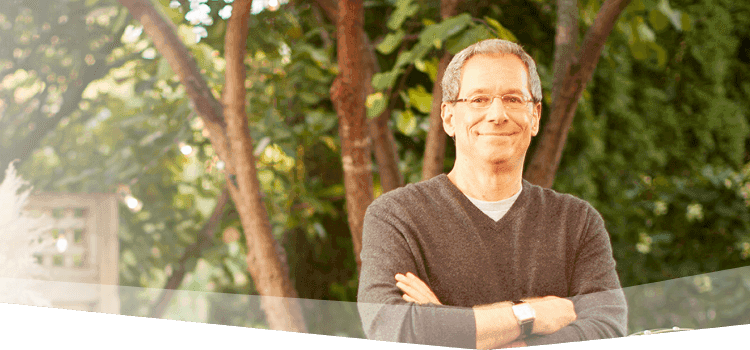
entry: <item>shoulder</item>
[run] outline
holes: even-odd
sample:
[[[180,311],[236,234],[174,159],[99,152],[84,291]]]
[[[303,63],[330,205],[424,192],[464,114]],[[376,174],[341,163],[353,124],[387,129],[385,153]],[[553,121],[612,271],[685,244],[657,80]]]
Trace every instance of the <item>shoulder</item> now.
[[[367,212],[398,211],[432,206],[446,200],[450,200],[453,194],[449,186],[447,177],[443,174],[428,180],[406,185],[383,194],[374,200],[367,209]]]
[[[552,189],[540,187],[523,180],[523,190],[527,191],[528,201],[531,208],[535,207],[547,212],[551,211],[559,214],[573,212],[591,214],[598,213],[590,203],[582,199],[570,194],[558,192]]]

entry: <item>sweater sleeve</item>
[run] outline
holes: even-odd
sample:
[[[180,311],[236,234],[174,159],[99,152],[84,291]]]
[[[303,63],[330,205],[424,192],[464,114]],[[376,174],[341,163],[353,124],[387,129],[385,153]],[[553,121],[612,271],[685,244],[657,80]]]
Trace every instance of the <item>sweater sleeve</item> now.
[[[539,345],[618,337],[626,335],[627,331],[627,305],[617,275],[609,237],[600,214],[592,207],[587,205],[586,215],[587,219],[585,231],[581,239],[581,243],[574,260],[574,270],[570,285],[570,295],[573,302],[577,316],[577,320],[553,334],[544,336],[533,336],[526,340],[527,345]]]
[[[370,205],[366,213],[363,226],[363,246],[361,254],[362,263],[358,291],[358,308],[365,334],[369,339],[466,348],[476,348],[476,328],[473,309],[429,304],[420,305],[402,300],[402,292],[396,287],[395,274],[411,272],[423,279],[413,254],[407,237],[409,229],[402,220],[388,213],[393,208],[383,209],[387,206]]]

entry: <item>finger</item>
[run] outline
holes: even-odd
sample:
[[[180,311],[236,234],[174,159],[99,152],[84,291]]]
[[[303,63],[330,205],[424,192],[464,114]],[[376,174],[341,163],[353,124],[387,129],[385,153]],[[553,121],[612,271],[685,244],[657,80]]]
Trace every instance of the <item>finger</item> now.
[[[428,285],[411,272],[407,272],[406,275],[400,274],[401,273],[395,275],[396,280],[405,284],[412,288],[414,292],[412,295],[419,300],[425,303],[429,302],[434,304],[441,305],[442,304]]]
[[[407,294],[405,294],[401,297],[406,301],[409,302],[413,302],[419,304],[419,305],[423,304],[414,299]]]
[[[420,278],[410,272],[407,272],[407,273],[405,276],[407,279],[413,282],[426,285]]]
[[[402,282],[396,282],[396,286],[400,289],[406,294],[410,295],[413,298],[423,303],[429,302],[430,300],[428,296],[424,294],[424,292],[416,288],[409,284]]]
[[[431,290],[427,284],[417,277],[409,272],[408,272],[406,276],[406,281],[412,286],[425,292],[429,291],[431,294]]]
[[[406,276],[409,281],[411,285],[418,289],[429,298],[432,303],[437,304],[441,304],[439,300],[434,293],[429,287],[429,286],[420,279],[414,275],[409,272],[408,271]]]
[[[413,302],[419,305],[427,304],[428,302],[428,300],[424,299],[419,299],[418,297],[414,297],[408,294],[403,294],[401,298],[408,302]]]

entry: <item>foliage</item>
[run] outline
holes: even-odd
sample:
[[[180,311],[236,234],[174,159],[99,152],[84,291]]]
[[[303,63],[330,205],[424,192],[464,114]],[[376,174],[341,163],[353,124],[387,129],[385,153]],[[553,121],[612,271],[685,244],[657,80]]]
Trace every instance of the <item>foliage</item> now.
[[[748,202],[748,95],[750,91],[750,6],[723,0],[634,0],[623,14],[607,44],[592,82],[581,99],[554,188],[584,198],[602,213],[610,233],[622,285],[630,286],[745,266],[750,250]],[[221,164],[207,140],[207,133],[176,77],[141,29],[114,0],[60,1],[40,9],[33,1],[15,0],[0,11],[0,158],[15,151],[14,146],[42,127],[50,129],[38,137],[31,154],[20,162],[20,171],[38,190],[119,193],[122,199],[120,237],[120,280],[123,285],[160,288],[210,216],[224,182]],[[262,11],[252,16],[247,44],[247,104],[263,194],[275,237],[283,243],[292,278],[301,298],[355,301],[357,276],[346,218],[336,119],[328,94],[336,72],[334,25],[325,21],[312,2],[292,2],[275,11]],[[367,1],[365,28],[373,46],[379,69],[371,82],[374,91],[367,99],[368,116],[374,117],[389,108],[401,162],[399,166],[408,182],[419,181],[430,107],[439,58],[484,38],[497,37],[519,41],[536,60],[545,92],[542,115],[549,115],[554,45],[554,8],[549,3],[521,0],[462,2],[456,16],[440,21],[437,2],[409,0]],[[224,84],[223,44],[229,1],[160,1],[156,7],[172,21],[217,97]],[[229,204],[210,248],[188,263],[189,275],[181,287],[197,290],[247,294],[256,293],[246,270],[245,247],[234,208]],[[693,312],[707,313],[710,306],[684,315],[657,306],[670,294],[703,301],[707,296],[746,292],[750,287],[737,276],[713,284],[710,292],[689,280],[652,288],[653,294],[630,293],[629,299],[637,308],[659,310],[661,321],[647,315],[631,319],[631,331],[666,326],[679,316],[679,326],[725,325],[739,319],[720,316],[689,325]],[[592,24],[601,1],[579,1],[581,32]],[[212,302],[212,320],[239,318],[239,306],[222,305],[219,299]],[[330,334],[334,328],[358,335],[357,325],[328,322],[310,324],[311,332]],[[123,306],[140,315],[148,313],[144,300],[125,300]],[[452,166],[454,149],[448,144],[446,170]],[[257,325],[262,319],[246,319],[247,325]]]
[[[644,29],[635,30],[621,22],[604,52],[592,83],[582,100],[568,140],[555,186],[558,190],[573,193],[591,202],[602,214],[609,230],[622,284],[626,287],[747,266],[748,208],[744,186],[747,181],[748,144],[747,85],[742,78],[748,75],[747,56],[741,43],[748,40],[746,4],[707,0],[688,3],[673,1],[668,12],[663,2],[651,4],[634,2],[623,19],[650,25],[655,35]],[[683,307],[660,307],[659,298],[646,298],[641,294],[639,299],[633,299],[636,308],[655,310],[651,317],[631,319],[631,330],[678,326],[730,325],[736,318],[717,317],[709,321],[705,314],[711,308],[701,303]],[[742,283],[714,284],[714,293],[729,295],[749,287]],[[669,288],[672,299],[684,294],[687,301],[698,297],[694,289]],[[658,23],[657,9],[670,19],[668,25]],[[699,304],[705,323],[696,321],[695,306]],[[655,317],[662,320],[655,325]]]

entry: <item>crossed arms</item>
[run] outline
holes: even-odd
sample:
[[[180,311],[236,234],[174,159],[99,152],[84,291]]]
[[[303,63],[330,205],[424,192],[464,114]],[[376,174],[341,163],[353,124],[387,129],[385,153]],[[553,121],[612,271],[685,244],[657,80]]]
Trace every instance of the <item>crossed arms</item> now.
[[[517,340],[521,334],[521,330],[511,309],[511,303],[503,302],[494,304],[473,307],[476,325],[476,349],[483,349],[503,347],[522,347],[528,345],[522,340]],[[576,320],[576,315],[572,301],[550,295],[546,297],[528,298],[524,300],[530,304],[535,311],[536,315],[532,334],[548,335],[554,333]],[[405,294],[401,297],[406,301],[422,305],[426,304],[443,305],[429,287],[421,280],[410,272],[406,274],[396,274],[396,286]]]
[[[439,241],[429,241],[430,237],[420,236],[413,228],[424,224],[412,222],[408,216],[391,214],[399,209],[391,205],[370,211],[365,220],[358,306],[366,335],[371,339],[468,348],[535,345],[615,337],[626,335],[627,307],[616,274],[608,237],[601,218],[592,208],[583,213],[581,232],[576,244],[567,244],[569,240],[547,235],[536,244],[534,233],[527,232],[528,241],[520,244],[536,258],[525,262],[524,255],[504,249],[508,238],[486,248],[488,241],[467,242],[471,234],[441,236]],[[519,340],[520,330],[508,300],[523,299],[537,312],[531,337]],[[505,254],[506,265],[496,263],[484,256],[487,254]],[[526,268],[516,273],[502,274],[497,271],[512,271],[515,256],[522,260],[518,263]],[[460,232],[459,228],[450,227],[455,220],[448,219],[439,222],[445,225],[448,232]]]

